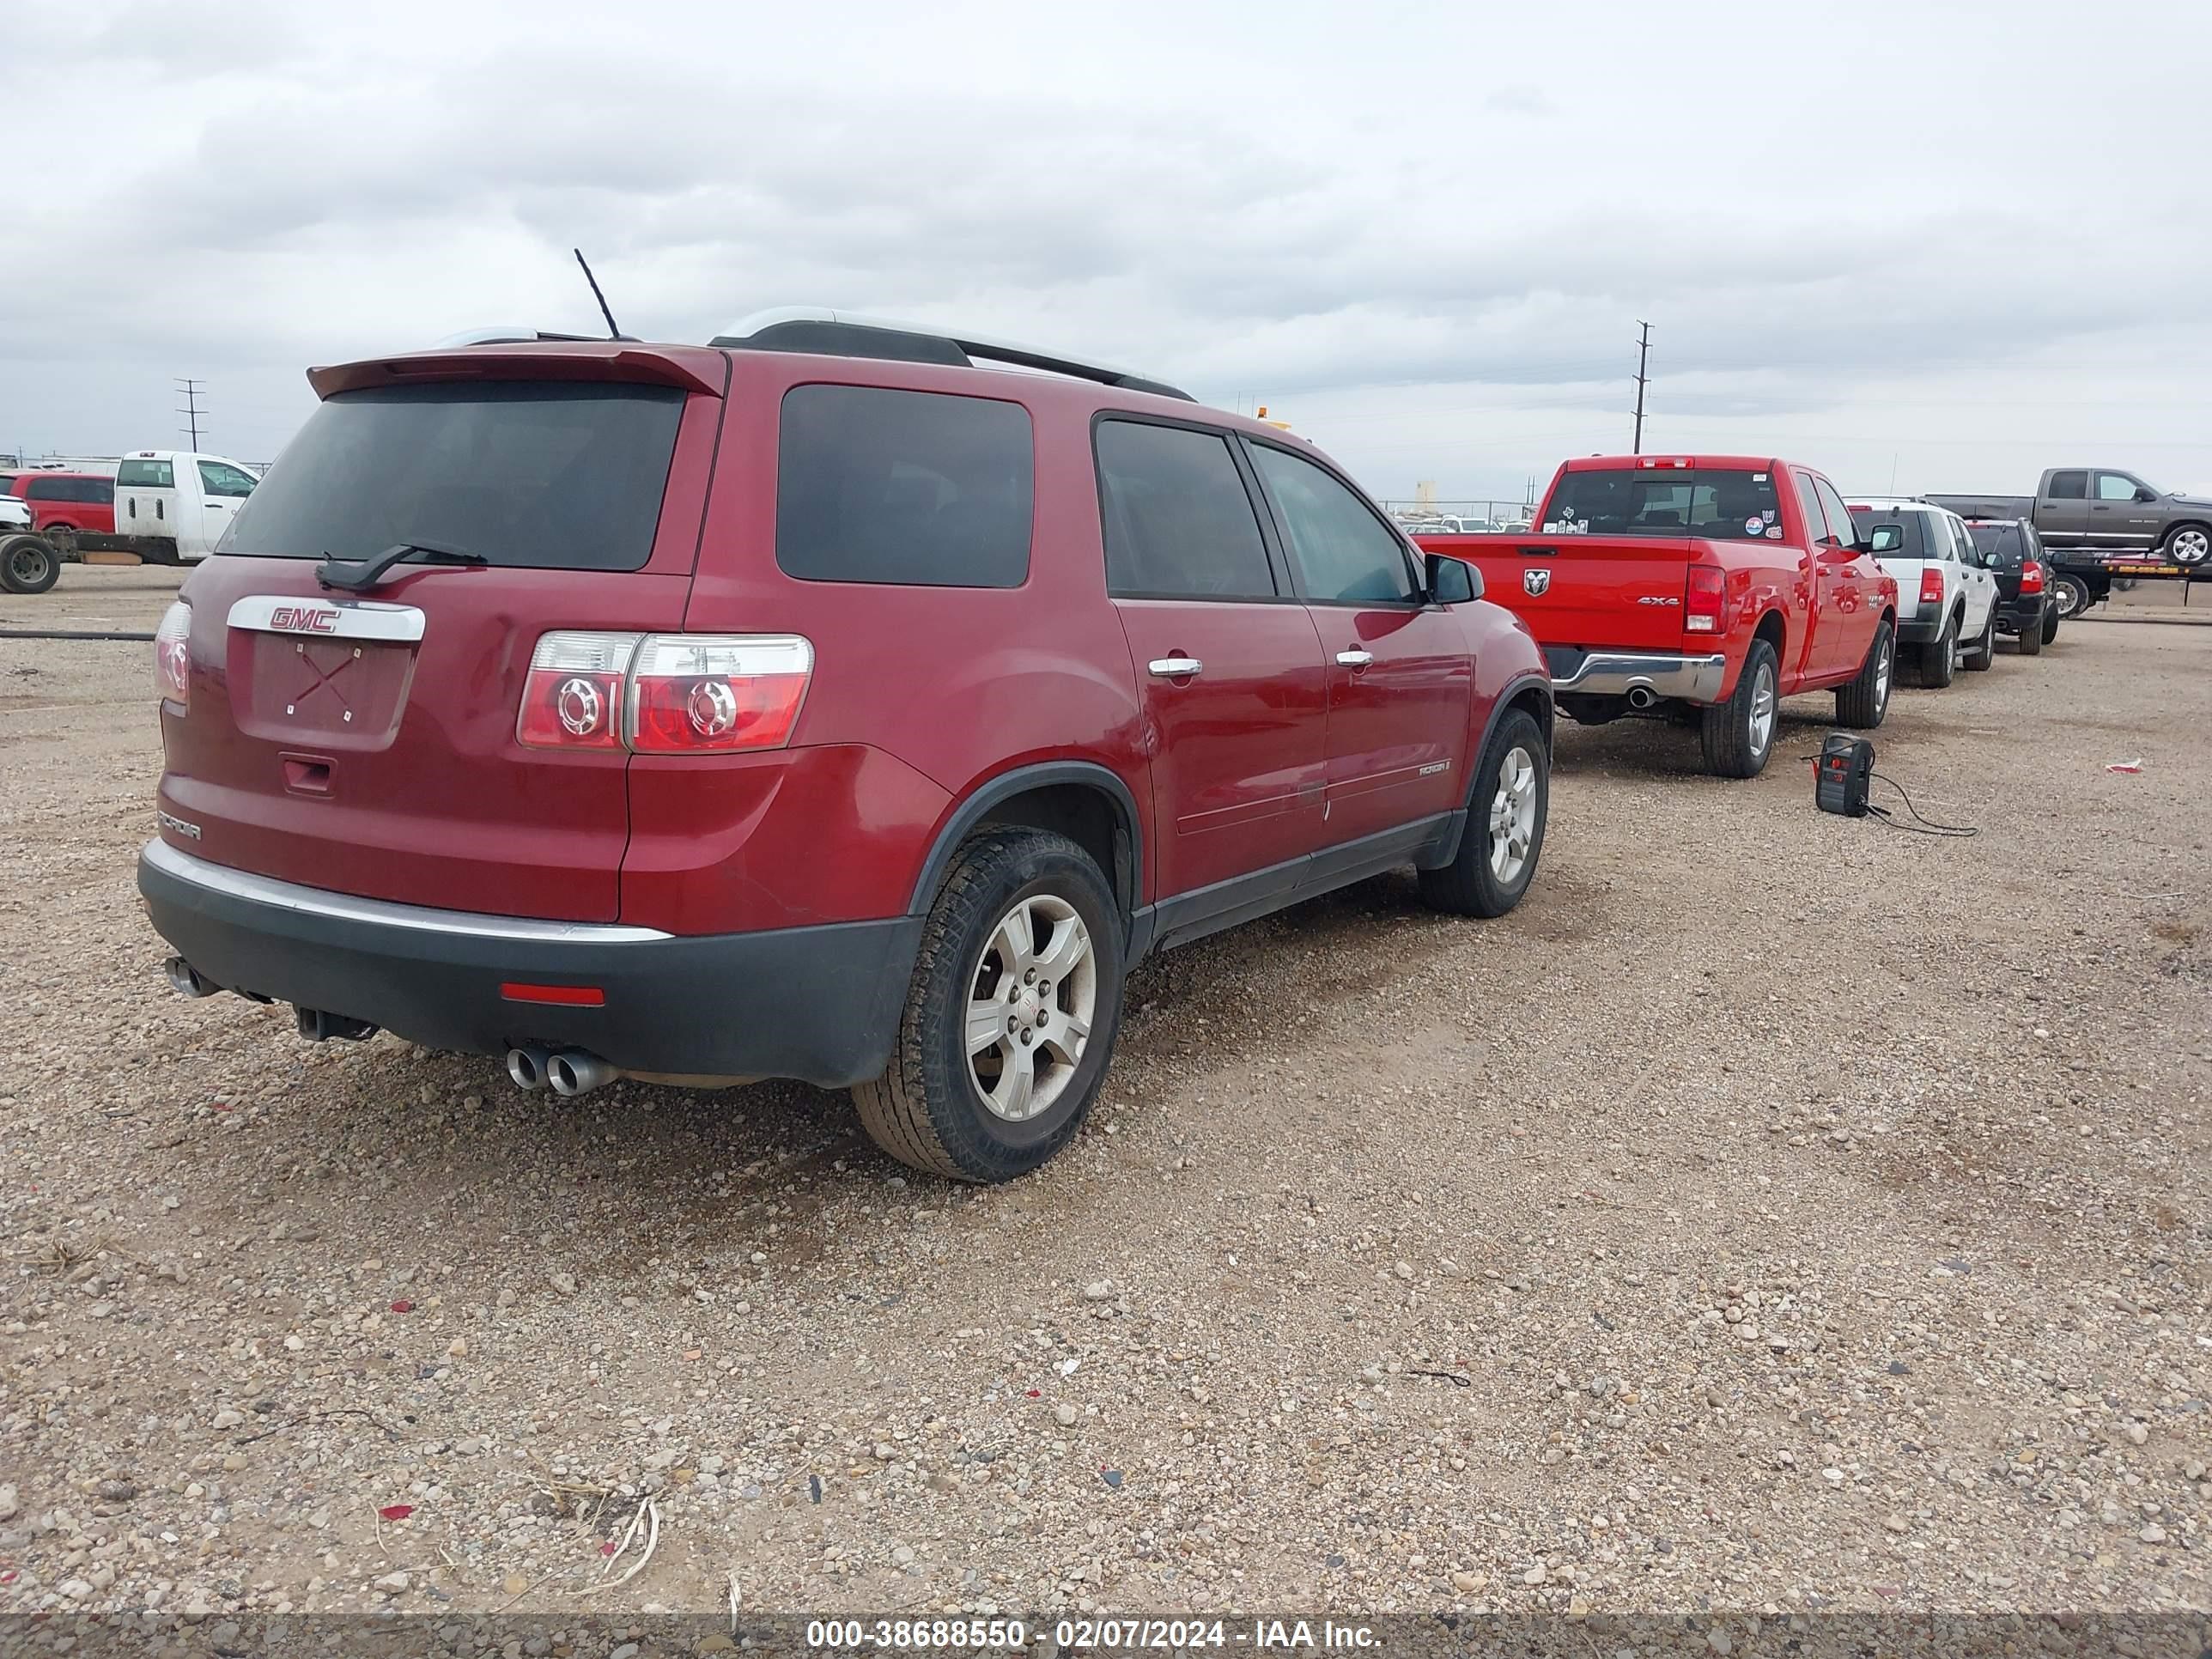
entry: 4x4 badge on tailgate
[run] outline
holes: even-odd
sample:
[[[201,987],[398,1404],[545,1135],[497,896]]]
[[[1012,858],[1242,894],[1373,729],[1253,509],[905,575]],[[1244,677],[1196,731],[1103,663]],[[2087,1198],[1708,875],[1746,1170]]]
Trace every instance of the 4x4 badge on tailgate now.
[[[1548,568],[1525,568],[1522,576],[1522,582],[1525,592],[1532,597],[1542,595],[1548,590],[1553,573]]]

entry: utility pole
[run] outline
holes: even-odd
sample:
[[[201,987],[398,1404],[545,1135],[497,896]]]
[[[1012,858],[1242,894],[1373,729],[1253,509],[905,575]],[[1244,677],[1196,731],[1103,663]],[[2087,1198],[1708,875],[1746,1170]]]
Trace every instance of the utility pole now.
[[[1638,368],[1635,378],[1638,390],[1634,418],[1633,453],[1641,454],[1641,437],[1644,415],[1645,389],[1649,380],[1645,373],[1648,358],[1650,325],[1639,319],[1640,329]]]
[[[203,410],[198,400],[204,393],[204,381],[195,379],[179,377],[176,382],[178,390],[186,399],[186,404],[176,411],[188,419],[191,450],[196,453],[200,449],[200,419]]]

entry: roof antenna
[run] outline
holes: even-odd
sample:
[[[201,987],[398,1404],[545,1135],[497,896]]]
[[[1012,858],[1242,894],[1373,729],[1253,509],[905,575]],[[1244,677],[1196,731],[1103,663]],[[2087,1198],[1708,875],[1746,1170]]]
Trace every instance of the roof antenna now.
[[[617,340],[624,338],[617,325],[599,284],[580,248],[572,250],[585,275],[609,328],[609,338]]]

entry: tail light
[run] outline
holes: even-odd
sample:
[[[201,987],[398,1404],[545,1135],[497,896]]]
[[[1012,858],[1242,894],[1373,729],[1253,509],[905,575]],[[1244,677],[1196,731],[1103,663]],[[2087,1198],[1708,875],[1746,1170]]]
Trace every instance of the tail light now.
[[[781,747],[793,728],[811,677],[811,644],[796,636],[656,635],[642,641],[631,673],[629,736],[632,750],[642,753],[720,752]]]
[[[563,632],[542,635],[533,652],[517,727],[518,742],[532,747],[617,749],[623,746],[621,727],[626,678],[641,636],[630,633]]]
[[[2031,558],[2023,562],[2019,592],[2023,595],[2039,594],[2044,591],[2045,574],[2044,568],[2039,561]]]
[[[189,705],[190,631],[192,611],[188,601],[173,601],[165,612],[155,635],[158,693],[165,702],[175,705],[180,712]]]
[[[715,753],[773,749],[789,741],[810,680],[813,653],[809,641],[796,635],[691,635],[569,631],[543,635],[535,647],[518,718],[517,740],[529,747],[617,750],[661,754]]]
[[[1918,599],[1921,605],[1940,605],[1945,598],[1943,577],[1940,569],[1932,565],[1924,565],[1922,571]]]
[[[1684,628],[1686,632],[1717,634],[1723,632],[1725,597],[1724,574],[1718,566],[1692,563],[1688,568],[1684,605]]]

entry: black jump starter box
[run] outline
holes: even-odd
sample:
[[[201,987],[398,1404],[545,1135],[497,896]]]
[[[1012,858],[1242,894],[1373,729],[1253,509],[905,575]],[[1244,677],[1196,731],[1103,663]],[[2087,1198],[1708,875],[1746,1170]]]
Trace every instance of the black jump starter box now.
[[[1827,736],[1815,763],[1815,799],[1820,810],[1855,817],[1867,816],[1875,750],[1870,742],[1838,732]]]

